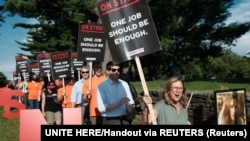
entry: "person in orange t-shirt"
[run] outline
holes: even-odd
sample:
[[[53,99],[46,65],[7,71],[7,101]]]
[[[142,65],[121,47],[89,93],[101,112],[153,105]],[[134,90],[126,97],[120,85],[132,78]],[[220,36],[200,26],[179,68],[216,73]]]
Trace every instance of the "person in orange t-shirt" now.
[[[102,118],[101,114],[98,110],[97,101],[97,92],[98,86],[99,84],[107,79],[107,77],[103,75],[102,70],[102,63],[100,62],[94,62],[93,65],[93,69],[94,73],[92,77],[91,78],[91,85],[90,83],[90,79],[87,79],[84,84],[83,87],[82,91],[84,96],[84,100],[87,101],[89,101],[89,107],[90,117],[91,125],[101,125],[102,123]]]
[[[74,84],[75,83],[73,78],[71,76],[67,81],[65,87],[62,87],[58,89],[57,93],[57,97],[58,101],[62,103],[62,108],[70,108],[72,107],[71,102],[71,95]]]
[[[29,109],[40,109],[40,100],[41,92],[43,85],[43,83],[41,83],[38,77],[35,73],[31,73],[30,76],[29,80],[27,84],[28,96],[28,101]]]

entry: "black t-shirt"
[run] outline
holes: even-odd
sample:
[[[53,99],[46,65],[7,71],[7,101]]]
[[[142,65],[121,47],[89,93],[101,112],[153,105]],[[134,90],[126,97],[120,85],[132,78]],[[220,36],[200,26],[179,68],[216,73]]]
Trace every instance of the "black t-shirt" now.
[[[46,99],[45,107],[45,111],[50,111],[54,112],[61,111],[62,109],[61,105],[62,104],[58,103],[57,98],[57,94],[55,92],[51,92],[47,89],[44,90],[44,91]]]

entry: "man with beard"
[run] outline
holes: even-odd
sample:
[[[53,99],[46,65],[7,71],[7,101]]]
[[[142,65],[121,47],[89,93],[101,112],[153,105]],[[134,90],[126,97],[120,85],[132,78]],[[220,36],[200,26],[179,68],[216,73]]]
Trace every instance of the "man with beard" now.
[[[120,71],[119,73],[120,67],[120,66],[111,61],[107,63],[106,67],[108,76],[107,80],[99,84],[97,94],[98,110],[100,111],[103,118],[103,125],[128,125],[132,123],[127,119],[127,117],[128,112],[130,113],[134,112],[134,102],[128,83],[123,80],[119,79]]]

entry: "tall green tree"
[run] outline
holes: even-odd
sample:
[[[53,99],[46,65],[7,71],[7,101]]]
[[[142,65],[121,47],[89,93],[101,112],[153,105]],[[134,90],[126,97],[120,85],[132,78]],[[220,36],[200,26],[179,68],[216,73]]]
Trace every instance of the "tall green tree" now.
[[[36,59],[37,52],[46,51],[50,52],[59,51],[66,51],[64,50],[72,51],[76,51],[77,46],[78,28],[80,22],[97,22],[98,17],[94,9],[96,5],[96,0],[87,1],[83,0],[28,0],[8,0],[5,4],[5,10],[8,10],[12,15],[16,14],[22,17],[35,19],[38,21],[35,23],[16,23],[13,27],[20,27],[25,28],[29,30],[28,34],[28,38],[26,42],[15,41],[20,45],[22,50],[30,52],[32,55],[33,59]]]
[[[206,78],[205,74],[208,61],[208,57],[216,57],[221,56],[225,53],[223,47],[234,45],[234,41],[250,30],[250,22],[238,23],[237,22],[226,25],[225,21],[230,17],[229,8],[234,5],[233,0],[148,0],[148,2],[157,31],[161,44],[163,50],[143,57],[141,58],[143,70],[147,80],[152,80],[175,75],[187,75],[189,79],[197,78],[201,79]],[[17,23],[13,26],[29,29],[27,42],[17,42],[22,50],[30,52],[35,60],[36,58],[36,53],[43,51],[50,51],[48,52],[69,50],[70,51],[76,50],[77,46],[78,26],[80,22],[98,22],[99,18],[96,8],[96,4],[98,0],[47,0],[7,0],[3,9],[14,15],[16,14],[22,17],[36,19],[37,23]],[[135,68],[134,62],[129,64],[134,65],[134,67],[129,66],[129,68]],[[139,78],[137,75],[133,77]],[[196,72],[192,71],[193,68]]]
[[[250,63],[249,59],[244,57],[240,57],[234,53],[230,52],[227,51],[225,54],[219,57],[208,57],[208,63],[206,67],[207,69],[207,73],[213,72],[217,72],[215,75],[215,73],[212,75],[218,79],[225,79],[223,78],[232,79],[245,79],[250,78],[250,73],[249,75],[250,69]]]
[[[5,75],[0,71],[0,88],[3,87],[5,87],[7,83],[7,79]]]
[[[187,67],[182,67],[194,61],[194,64],[199,58],[199,62],[205,62],[206,58],[209,56],[217,57],[223,54],[223,47],[234,45],[234,41],[250,30],[250,22],[240,23],[235,22],[228,25],[225,24],[226,20],[230,17],[229,8],[234,4],[232,0],[162,0],[150,0],[149,4],[157,31],[163,50],[157,54],[153,54],[143,60],[143,62],[147,62],[145,66],[153,68],[160,68],[158,67],[153,67],[150,65],[161,65],[167,76],[176,75],[180,75],[180,73],[185,73]],[[150,60],[158,60],[161,64],[150,63]]]
[[[4,2],[0,2],[0,28],[2,26],[2,22],[3,23],[5,18],[4,13],[5,13],[4,8]],[[0,34],[1,36],[1,32]]]

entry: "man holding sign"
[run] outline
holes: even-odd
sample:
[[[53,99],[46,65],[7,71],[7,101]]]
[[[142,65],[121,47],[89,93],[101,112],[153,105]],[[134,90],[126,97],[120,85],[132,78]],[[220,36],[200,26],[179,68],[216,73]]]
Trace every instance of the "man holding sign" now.
[[[141,0],[119,1],[107,0],[103,0],[98,2],[98,11],[101,16],[102,23],[104,27],[105,33],[110,49],[113,61],[119,63],[134,59],[136,60],[136,62],[142,83],[143,89],[145,94],[149,94],[146,84],[142,69],[140,65],[139,56],[144,56],[160,50],[161,50],[160,44],[153,21],[146,0]],[[151,113],[153,113],[151,104],[147,105]],[[151,114],[153,120],[155,118],[153,114]],[[152,123],[156,124],[156,120]]]
[[[102,119],[101,114],[98,110],[97,105],[97,89],[99,84],[107,79],[105,75],[103,75],[102,68],[102,63],[100,62],[94,62],[93,64],[93,68],[94,72],[93,76],[86,80],[83,86],[82,92],[83,92],[84,97],[85,101],[88,101],[89,103],[89,107],[90,117],[91,125],[101,125],[102,123]],[[90,74],[92,74],[91,72]]]
[[[106,67],[109,78],[105,81],[100,84],[99,83],[97,94],[98,109],[101,113],[103,118],[103,125],[129,125],[130,123],[128,119],[127,118],[127,113],[131,113],[134,112],[134,102],[128,83],[120,79],[119,80],[120,71],[119,73],[120,67],[118,64],[115,64],[111,61],[107,63]]]

